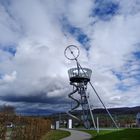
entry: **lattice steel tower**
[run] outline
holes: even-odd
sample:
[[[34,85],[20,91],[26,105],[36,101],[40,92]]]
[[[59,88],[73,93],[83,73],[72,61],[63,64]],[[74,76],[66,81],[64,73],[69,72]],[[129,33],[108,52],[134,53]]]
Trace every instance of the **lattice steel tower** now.
[[[87,85],[90,80],[91,75],[92,71],[90,69],[86,68],[81,68],[79,62],[78,64],[77,58],[79,55],[79,50],[76,46],[72,45],[71,45],[67,47],[65,51],[65,55],[68,59],[72,60],[76,60],[77,67],[76,68],[72,68],[68,70],[69,77],[70,81],[70,85],[74,86],[73,87],[73,91],[68,95],[69,97],[70,98],[76,102],[76,105],[73,107],[72,107],[71,111],[68,112],[68,114],[74,118],[81,120],[75,116],[71,114],[76,108],[81,107],[82,109],[82,120],[85,127],[85,128],[89,129],[90,127],[90,123],[89,119],[91,118],[90,113],[90,106],[88,101],[88,97],[86,92],[87,90]],[[79,100],[73,97],[73,93],[74,94],[77,93],[80,95],[80,99]]]
[[[77,67],[76,68],[72,68],[68,70],[69,77],[70,81],[70,85],[74,86],[73,87],[73,91],[68,95],[69,97],[70,98],[75,101],[76,105],[75,106],[71,108],[71,110],[67,112],[70,116],[78,120],[83,121],[85,128],[89,129],[91,125],[90,123],[91,121],[89,120],[92,120],[93,125],[96,130],[96,126],[93,115],[90,105],[89,101],[89,97],[87,95],[87,84],[89,83],[94,92],[103,106],[107,112],[109,116],[117,129],[118,127],[116,123],[111,114],[104,104],[96,90],[90,81],[90,78],[92,73],[91,69],[85,68],[83,68],[80,64],[77,59],[79,55],[79,49],[74,45],[70,45],[65,49],[64,53],[67,59],[68,58],[70,60],[75,60],[76,62]],[[72,112],[73,111],[79,107],[83,108],[82,109],[82,119],[79,118],[73,115]],[[80,99],[78,99],[73,96],[76,92],[77,93],[80,95]]]

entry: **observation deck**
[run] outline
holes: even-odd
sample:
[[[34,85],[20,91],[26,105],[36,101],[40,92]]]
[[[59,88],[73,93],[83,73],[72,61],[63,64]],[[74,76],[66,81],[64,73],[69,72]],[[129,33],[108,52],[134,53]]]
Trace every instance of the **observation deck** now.
[[[77,69],[79,68],[72,68],[68,70],[69,78],[72,83],[75,83],[73,82],[77,83],[86,82],[86,83],[90,81],[91,73],[92,75],[92,70],[87,68]]]

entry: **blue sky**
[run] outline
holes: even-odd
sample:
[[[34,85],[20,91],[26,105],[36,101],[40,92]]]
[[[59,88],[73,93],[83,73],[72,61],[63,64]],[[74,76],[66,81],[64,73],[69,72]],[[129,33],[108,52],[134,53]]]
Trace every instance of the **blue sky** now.
[[[67,18],[63,17],[61,21],[59,22],[61,22],[63,31],[67,33],[66,34],[68,33],[74,37],[80,44],[83,44],[81,45],[85,47],[84,48],[88,49],[89,45],[88,47],[89,43],[88,45],[89,39],[89,37],[83,32],[81,28],[76,27],[72,25],[71,24],[68,20]]]
[[[96,2],[95,0],[95,5],[96,5],[94,9],[93,10],[91,15],[94,16],[98,17],[100,20],[109,20],[114,16],[116,15],[119,10],[119,2],[111,1],[101,0],[97,0]]]
[[[103,100],[108,107],[139,106],[140,104],[140,54],[140,4],[139,0],[86,0],[73,0],[69,1],[65,0],[26,0],[22,1],[16,0],[0,0],[0,83],[0,105],[6,104],[15,106],[18,112],[29,112],[33,110],[37,112],[46,110],[47,113],[58,111],[63,111],[69,109],[70,105],[70,101],[68,98],[68,94],[71,89],[69,82],[67,71],[70,67],[75,67],[75,63],[67,60],[64,56],[64,51],[67,45],[73,44],[79,47],[80,51],[80,55],[79,60],[82,66],[87,67],[92,69],[92,75],[91,80]],[[90,93],[92,105],[101,107],[101,105],[96,97],[90,87],[87,88]]]

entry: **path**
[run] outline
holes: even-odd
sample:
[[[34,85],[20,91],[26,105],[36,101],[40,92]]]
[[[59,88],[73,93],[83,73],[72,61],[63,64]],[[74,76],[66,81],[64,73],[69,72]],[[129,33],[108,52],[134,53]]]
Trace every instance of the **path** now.
[[[90,140],[91,139],[91,135],[85,132],[75,130],[71,129],[60,129],[63,130],[68,131],[72,134],[70,136],[62,139],[60,140]]]

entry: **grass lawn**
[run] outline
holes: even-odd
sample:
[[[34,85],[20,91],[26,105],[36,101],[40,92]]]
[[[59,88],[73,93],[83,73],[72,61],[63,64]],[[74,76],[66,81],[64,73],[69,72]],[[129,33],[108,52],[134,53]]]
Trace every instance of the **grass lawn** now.
[[[66,131],[58,130],[52,130],[44,136],[41,140],[59,140],[70,135],[70,132]]]
[[[101,130],[99,134],[97,134],[97,132],[93,130],[85,130],[85,132],[87,132],[93,136],[94,137],[90,140],[140,140],[140,129],[124,129],[120,130]]]

